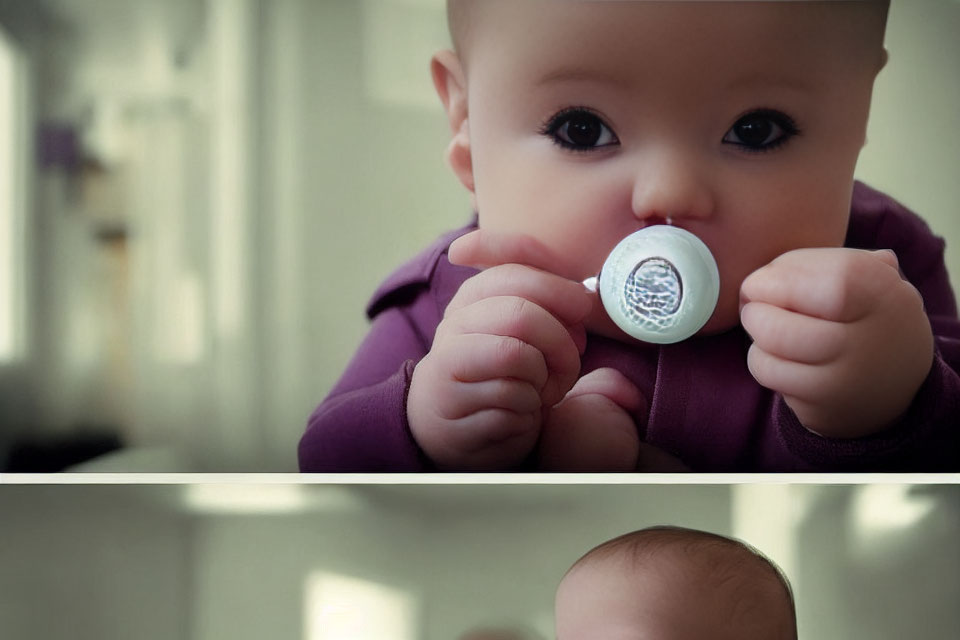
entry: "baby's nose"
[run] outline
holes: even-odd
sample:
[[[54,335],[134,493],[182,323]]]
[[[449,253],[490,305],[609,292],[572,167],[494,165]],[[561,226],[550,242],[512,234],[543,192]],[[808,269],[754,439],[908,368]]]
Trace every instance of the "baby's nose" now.
[[[682,223],[684,219],[702,219],[710,216],[715,205],[707,169],[692,153],[685,153],[681,150],[668,149],[646,154],[639,162],[633,185],[632,204],[634,216],[651,224],[669,221]]]

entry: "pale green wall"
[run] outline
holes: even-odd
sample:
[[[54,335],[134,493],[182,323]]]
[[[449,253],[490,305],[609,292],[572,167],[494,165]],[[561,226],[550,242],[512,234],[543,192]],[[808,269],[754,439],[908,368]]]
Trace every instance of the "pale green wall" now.
[[[881,72],[876,83],[867,143],[861,155],[857,177],[890,194],[924,217],[935,232],[947,240],[947,262],[955,292],[960,281],[960,182],[957,178],[960,170],[960,31],[960,2],[953,0],[892,0],[886,42],[890,57],[887,67]]]
[[[21,640],[119,640],[130,637],[145,640],[185,640],[189,639],[191,557],[189,553],[189,529],[186,519],[154,503],[155,487],[91,486],[4,486],[0,490],[0,637]]]
[[[444,231],[467,223],[470,213],[469,200],[443,162],[448,130],[429,80],[429,52],[446,45],[446,30],[441,3],[339,0],[335,1],[292,0],[282,5],[267,4],[280,22],[266,32],[265,50],[279,56],[284,75],[264,107],[263,119],[275,136],[265,141],[265,152],[289,172],[277,188],[296,202],[287,213],[297,234],[287,240],[292,247],[268,262],[287,261],[289,276],[276,285],[288,287],[297,301],[295,336],[278,332],[271,340],[291,342],[290,358],[277,364],[277,370],[290,381],[278,394],[284,429],[283,446],[292,451],[309,414],[339,377],[368,327],[363,311],[375,288],[388,274]],[[271,148],[285,134],[291,144]],[[391,18],[399,20],[390,31],[383,28]],[[274,117],[273,113],[290,109],[288,117]]]
[[[770,491],[736,485],[365,485],[352,488],[301,486],[302,507],[272,514],[262,495],[273,495],[255,483],[237,484],[216,503],[217,485],[207,487],[205,507],[183,502],[183,485],[0,486],[0,627],[5,637],[21,640],[119,640],[129,638],[184,640],[307,640],[303,626],[308,575],[321,570],[406,590],[419,605],[420,615],[414,640],[452,640],[467,628],[490,622],[523,622],[552,639],[552,601],[557,582],[571,563],[589,548],[616,535],[653,524],[675,524],[741,536],[781,562],[793,583],[803,640],[938,640],[960,637],[960,544],[960,486],[919,485],[905,492],[889,486],[793,485]],[[767,529],[781,529],[795,557],[791,562],[774,550]],[[260,495],[260,514],[243,514],[242,494]],[[734,516],[731,503],[749,498],[754,514],[745,520]]]

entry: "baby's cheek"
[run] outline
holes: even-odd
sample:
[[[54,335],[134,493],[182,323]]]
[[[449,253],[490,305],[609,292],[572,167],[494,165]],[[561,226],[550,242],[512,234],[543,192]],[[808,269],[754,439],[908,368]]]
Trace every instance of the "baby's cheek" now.
[[[725,296],[721,290],[721,295],[718,301],[717,307],[710,319],[701,330],[699,334],[708,335],[721,333],[730,329],[738,325],[740,321],[739,316],[739,295],[732,296]]]
[[[740,305],[740,287],[747,276],[755,270],[746,265],[738,267],[733,274],[728,263],[726,270],[720,263],[720,293],[715,311],[699,334],[708,335],[720,333],[739,325],[740,321],[739,315]],[[755,268],[760,268],[761,264]]]

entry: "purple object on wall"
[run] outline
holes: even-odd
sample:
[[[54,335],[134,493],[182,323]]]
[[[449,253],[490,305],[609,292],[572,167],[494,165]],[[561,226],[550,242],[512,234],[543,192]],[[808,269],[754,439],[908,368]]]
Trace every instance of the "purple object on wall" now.
[[[76,171],[80,165],[79,137],[76,128],[72,124],[47,122],[40,125],[38,132],[38,161],[41,169],[61,168],[70,171]]]

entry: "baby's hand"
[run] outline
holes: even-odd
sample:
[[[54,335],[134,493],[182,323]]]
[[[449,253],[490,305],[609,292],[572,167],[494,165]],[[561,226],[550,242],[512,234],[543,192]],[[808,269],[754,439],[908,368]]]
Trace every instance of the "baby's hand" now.
[[[785,254],[749,276],[741,286],[741,322],[754,341],[748,356],[748,368],[760,384],[780,393],[806,428],[825,437],[850,438],[876,433],[892,425],[908,407],[931,368],[934,338],[918,291],[900,276],[897,259],[891,251],[866,251],[841,248],[798,249]]]
[[[636,425],[631,414],[646,407],[646,400],[636,386],[615,369],[602,368],[593,371],[578,380],[562,401],[547,412],[539,445],[539,468],[546,471],[583,472],[628,472],[637,470],[640,442]]]
[[[498,264],[465,281],[449,305],[437,330],[431,350],[415,368],[407,401],[407,415],[412,434],[426,454],[441,468],[469,470],[496,470],[518,465],[531,453],[539,438],[543,409],[559,402],[576,381],[580,368],[579,355],[585,347],[585,332],[582,323],[593,305],[589,293],[580,284],[527,265],[539,249],[532,239],[512,239],[509,251],[515,254],[514,261],[527,264]],[[451,259],[461,264],[484,265],[500,260],[494,254],[504,249],[494,236],[475,235],[451,249]]]

